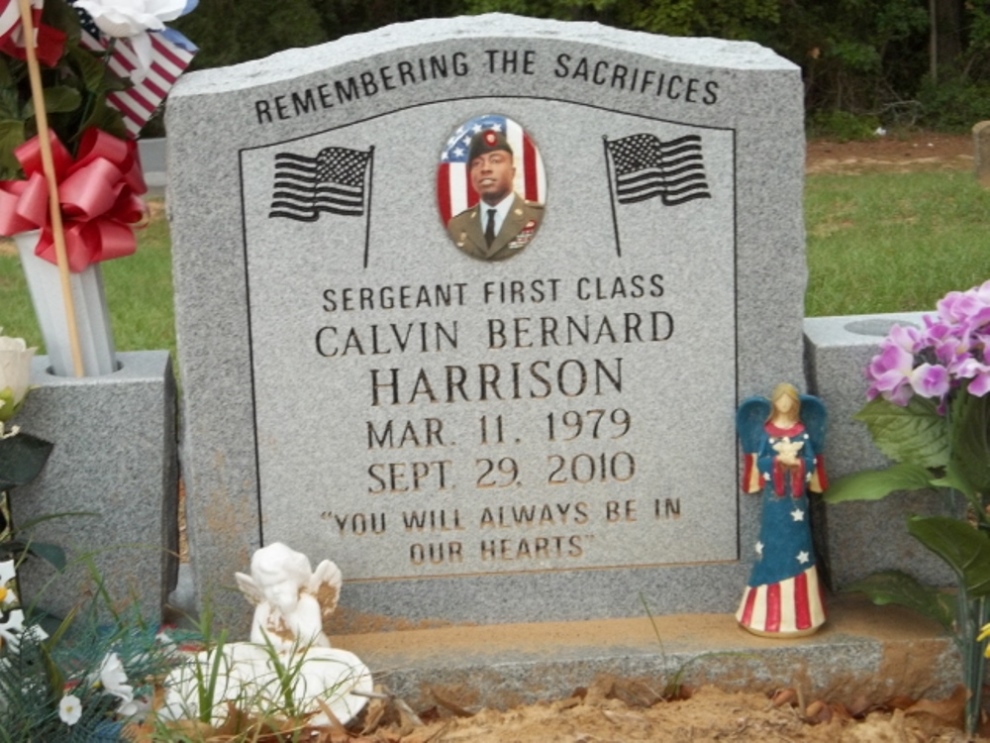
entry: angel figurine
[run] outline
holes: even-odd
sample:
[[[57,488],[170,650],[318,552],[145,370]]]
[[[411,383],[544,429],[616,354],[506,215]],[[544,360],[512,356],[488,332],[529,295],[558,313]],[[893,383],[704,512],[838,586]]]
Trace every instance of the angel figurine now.
[[[256,551],[251,558],[251,576],[238,572],[235,576],[239,589],[256,607],[253,618],[250,638],[253,643],[264,644],[267,639],[279,653],[314,647],[331,647],[323,626],[336,607],[342,580],[341,573],[335,564],[329,560],[322,561],[313,572],[309,558],[277,541]]]
[[[823,594],[818,575],[809,516],[808,492],[822,493],[827,486],[822,455],[827,414],[819,398],[799,394],[793,385],[783,383],[775,387],[770,398],[752,397],[744,400],[737,413],[737,432],[744,452],[743,490],[748,493],[763,492],[760,535],[755,547],[756,560],[736,616],[741,626],[754,634],[771,637],[792,637],[808,635],[816,631],[825,621]]]

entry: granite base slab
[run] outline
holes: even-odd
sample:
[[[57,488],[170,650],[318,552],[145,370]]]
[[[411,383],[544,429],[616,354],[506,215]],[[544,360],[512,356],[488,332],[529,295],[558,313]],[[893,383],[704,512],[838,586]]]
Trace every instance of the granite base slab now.
[[[605,674],[639,680],[659,690],[682,668],[682,682],[693,687],[711,683],[730,691],[770,692],[783,687],[797,687],[808,699],[819,698],[850,704],[863,697],[880,703],[896,695],[932,698],[946,697],[961,679],[960,661],[951,638],[935,623],[900,607],[876,607],[860,597],[842,597],[831,602],[828,623],[812,637],[789,640],[758,638],[739,628],[731,615],[713,614],[676,615],[592,621],[439,628],[331,637],[332,645],[355,653],[370,666],[376,680],[418,710],[436,705],[432,692],[471,710],[485,707],[505,709],[514,705],[565,697]]]

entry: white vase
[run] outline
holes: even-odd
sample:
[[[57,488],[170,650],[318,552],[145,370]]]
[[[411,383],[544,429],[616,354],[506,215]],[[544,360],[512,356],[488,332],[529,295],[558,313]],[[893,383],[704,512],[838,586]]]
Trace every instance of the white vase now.
[[[75,376],[61,281],[57,266],[34,255],[40,235],[39,230],[13,235],[15,240],[53,373],[58,376]],[[86,377],[107,375],[117,370],[116,356],[100,265],[92,264],[79,273],[69,273],[84,373]]]

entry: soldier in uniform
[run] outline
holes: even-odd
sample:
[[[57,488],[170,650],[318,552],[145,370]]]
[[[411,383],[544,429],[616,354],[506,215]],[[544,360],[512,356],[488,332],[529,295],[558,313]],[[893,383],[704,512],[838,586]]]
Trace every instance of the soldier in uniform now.
[[[512,190],[515,170],[512,150],[503,133],[489,129],[479,133],[472,138],[469,151],[469,176],[473,187],[482,198],[478,204],[452,217],[447,225],[448,231],[458,248],[471,256],[485,260],[503,260],[522,252],[533,238],[540,224],[543,214],[543,204],[526,201]]]

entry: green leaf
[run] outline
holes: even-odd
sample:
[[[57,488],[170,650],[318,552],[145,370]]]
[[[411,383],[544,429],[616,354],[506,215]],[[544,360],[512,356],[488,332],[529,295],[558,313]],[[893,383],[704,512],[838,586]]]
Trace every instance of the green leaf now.
[[[23,122],[26,117],[19,94],[16,88],[10,88],[0,87],[0,119]]]
[[[976,397],[965,392],[960,392],[954,401],[951,409],[952,423],[952,446],[951,463],[960,478],[970,485],[970,491],[985,492],[990,491],[990,396]]]
[[[52,450],[53,444],[42,439],[22,433],[15,436],[0,440],[0,490],[8,490],[15,486],[30,483],[39,474]]]
[[[899,463],[882,470],[862,471],[845,476],[831,483],[823,496],[826,502],[831,503],[859,500],[877,500],[897,491],[913,491],[932,487],[931,474],[928,469],[914,464]]]
[[[80,41],[80,23],[79,16],[69,3],[44,3],[43,12],[43,22],[60,30],[67,34],[67,45],[74,45]]]
[[[82,99],[81,94],[72,87],[64,86],[45,87],[44,93],[45,107],[47,112],[52,113],[62,113],[75,111],[80,106]]]
[[[68,511],[64,512],[50,513],[35,518],[18,526],[17,531],[23,533],[29,531],[38,525],[55,519],[79,517],[96,517],[100,515],[96,512],[78,511]]]
[[[98,128],[124,140],[128,135],[122,116],[118,110],[106,104],[105,96],[101,94],[97,98],[90,114],[79,128],[80,133],[91,127]]]
[[[30,542],[27,546],[26,552],[50,563],[54,568],[60,572],[64,570],[67,562],[65,551],[60,547],[54,544],[39,542]]]
[[[966,522],[947,517],[937,516],[924,517],[914,516],[908,519],[908,531],[926,547],[946,562],[955,572],[971,598],[990,595],[990,535],[986,532],[978,530]]]
[[[73,66],[77,71],[85,89],[93,93],[99,93],[102,89],[105,71],[105,66],[101,58],[95,54],[80,47],[71,47],[69,51],[69,58]]]
[[[0,120],[0,180],[16,178],[20,173],[20,165],[13,153],[14,149],[25,141],[24,126],[23,121],[15,120]]]
[[[876,446],[887,456],[897,462],[908,462],[930,468],[946,467],[949,459],[949,432],[946,418],[938,414],[934,400],[913,396],[907,406],[901,407],[879,397],[867,403],[854,418],[866,424]]]
[[[954,601],[953,597],[932,587],[924,585],[912,576],[899,571],[884,571],[870,576],[845,588],[844,592],[858,592],[866,594],[876,605],[894,604],[907,607],[937,621],[947,630],[951,630],[954,620]]]
[[[0,55],[0,87],[9,88],[13,88],[15,84],[14,77],[5,55]]]
[[[50,563],[54,568],[60,572],[66,567],[67,561],[66,555],[63,549],[54,544],[30,541],[26,541],[19,539],[11,539],[0,542],[0,559],[14,559],[19,562],[29,555],[37,557]]]
[[[967,477],[965,472],[960,469],[959,465],[954,456],[949,464],[943,477],[939,478],[933,479],[931,483],[933,487],[946,488],[957,490],[972,499],[977,492],[973,484]]]

